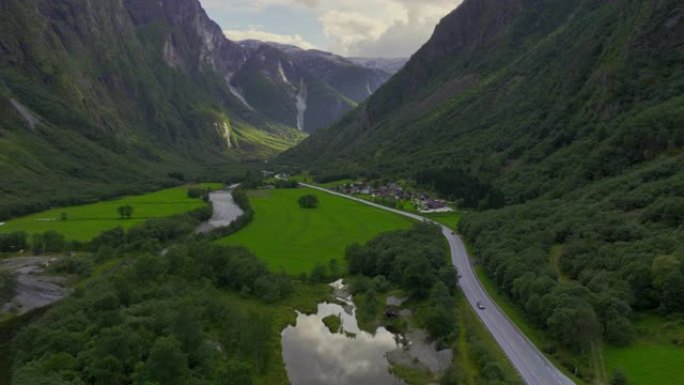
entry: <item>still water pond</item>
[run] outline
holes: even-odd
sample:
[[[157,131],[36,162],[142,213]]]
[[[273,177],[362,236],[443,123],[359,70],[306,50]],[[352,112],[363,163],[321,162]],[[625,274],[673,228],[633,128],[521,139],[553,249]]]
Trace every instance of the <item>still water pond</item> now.
[[[319,385],[323,384],[342,385],[359,385],[363,384],[384,385],[401,385],[405,383],[388,372],[390,367],[386,354],[401,347],[398,337],[383,328],[378,328],[375,334],[360,331],[355,316],[355,308],[350,298],[337,298],[347,303],[344,307],[337,304],[327,303],[319,303],[317,313],[309,315],[298,313],[296,325],[287,327],[282,333],[283,355],[290,382],[294,385]],[[340,315],[343,332],[333,333],[323,324],[323,319],[331,315]]]

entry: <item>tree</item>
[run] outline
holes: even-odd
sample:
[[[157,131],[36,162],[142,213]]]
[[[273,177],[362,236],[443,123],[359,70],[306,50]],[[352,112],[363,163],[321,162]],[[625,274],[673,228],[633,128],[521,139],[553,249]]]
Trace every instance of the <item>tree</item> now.
[[[310,281],[316,283],[324,283],[327,279],[328,281],[328,272],[326,266],[325,266],[321,264],[317,264],[313,269],[309,277]]]
[[[577,352],[584,352],[600,339],[600,325],[595,313],[589,305],[581,303],[576,303],[556,308],[547,322],[551,335],[568,347],[572,348]]]
[[[331,278],[336,279],[340,277],[340,267],[338,262],[336,259],[332,259],[329,263],[329,270]]]
[[[121,219],[129,219],[133,216],[134,209],[132,206],[128,205],[123,205],[125,206],[119,206],[117,209],[118,214],[120,215]]]
[[[188,367],[187,357],[181,350],[179,342],[173,337],[160,337],[155,342],[150,351],[149,359],[146,364],[147,379],[160,384],[171,385],[182,385],[187,383],[186,381],[190,375],[190,371]]]
[[[218,380],[216,384],[219,385],[252,385],[251,370],[249,365],[243,362],[235,360],[232,360],[225,365],[219,372]]]
[[[255,189],[263,184],[263,175],[261,172],[253,171],[247,171],[242,179],[241,186],[247,189]]]
[[[411,260],[404,270],[403,279],[404,277],[404,287],[412,291],[413,294],[418,298],[425,298],[428,294],[434,283],[435,279],[430,262],[422,255],[418,255]]]
[[[63,235],[58,233],[54,231],[50,231],[43,233],[34,233],[31,238],[31,244],[35,253],[38,254],[44,253],[59,252],[64,251],[66,245],[66,241]]]
[[[299,198],[298,202],[300,207],[303,208],[310,209],[317,208],[319,205],[319,201],[317,197],[317,196],[310,194],[303,196]]]
[[[628,385],[628,381],[626,377],[622,371],[618,369],[613,372],[612,377],[610,383],[612,385]]]
[[[456,324],[453,310],[439,306],[433,306],[426,312],[425,319],[425,327],[432,337],[439,338],[446,338],[453,331]]]
[[[368,321],[373,321],[381,305],[377,297],[377,294],[373,288],[369,288],[365,294],[365,299],[359,308],[360,312],[359,316]]]
[[[64,251],[66,245],[66,241],[65,237],[61,234],[54,231],[49,231],[44,233],[43,237],[44,251],[47,252],[59,252]]]
[[[680,271],[681,267],[681,263],[675,256],[669,255],[664,255],[658,257],[654,259],[651,270],[653,279],[653,286],[657,289],[662,289],[664,283],[672,271]]]
[[[661,303],[665,309],[671,312],[684,312],[684,275],[679,271],[671,271],[662,284],[662,292]]]
[[[22,250],[28,248],[28,238],[27,233],[23,232],[14,232],[12,233],[4,234],[0,234],[0,251],[5,252],[14,252]]]

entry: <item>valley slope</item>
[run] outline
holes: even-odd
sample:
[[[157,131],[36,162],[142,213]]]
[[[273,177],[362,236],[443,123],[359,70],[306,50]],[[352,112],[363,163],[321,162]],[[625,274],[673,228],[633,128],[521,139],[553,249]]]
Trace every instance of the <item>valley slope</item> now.
[[[371,98],[331,128],[323,130],[279,157],[281,165],[307,170],[320,181],[359,176],[376,177],[409,176],[459,202],[463,208],[476,210],[464,216],[460,228],[497,287],[526,313],[526,321],[546,332],[553,342],[549,350],[561,355],[564,366],[584,379],[606,381],[598,351],[602,342],[622,346],[639,337],[630,324],[644,311],[666,316],[684,310],[684,303],[678,300],[684,293],[684,236],[682,228],[684,217],[684,153],[684,8],[679,1],[596,1],[468,0],[441,21],[430,41],[413,56],[406,66]]]
[[[0,3],[0,108],[3,118],[0,124],[1,218],[44,208],[56,203],[64,204],[143,190],[179,182],[183,174],[194,177],[211,174],[221,165],[234,164],[239,160],[261,159],[289,147],[304,136],[297,130],[272,121],[243,107],[220,76],[221,72],[239,64],[239,46],[225,39],[219,27],[210,20],[196,1],[45,1],[41,0],[21,1],[8,0]]]
[[[52,206],[85,202],[182,183],[184,179],[223,179],[240,172],[250,163],[257,164],[301,141],[308,133],[335,121],[391,76],[387,73],[335,58],[315,68],[298,64],[284,49],[260,44],[253,48],[228,40],[219,26],[209,18],[197,0],[115,0],[93,1],[4,0],[0,2],[0,170],[0,219],[45,209]],[[349,96],[326,81],[320,71],[329,71],[329,63],[341,60],[354,71],[341,77],[342,84],[363,84],[363,92]],[[379,75],[373,84],[367,79]]]

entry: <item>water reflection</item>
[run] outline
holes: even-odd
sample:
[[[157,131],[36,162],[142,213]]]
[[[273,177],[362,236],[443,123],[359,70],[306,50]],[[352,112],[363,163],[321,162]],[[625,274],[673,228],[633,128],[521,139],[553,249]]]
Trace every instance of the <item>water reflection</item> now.
[[[319,304],[317,313],[310,315],[298,313],[296,326],[288,326],[282,333],[283,355],[290,381],[294,385],[319,385],[323,384],[346,385],[372,384],[377,385],[403,385],[403,382],[389,373],[389,364],[386,358],[386,353],[399,348],[395,335],[383,328],[379,328],[374,335],[359,330],[352,302],[349,306],[343,307],[337,304],[325,303]],[[330,315],[340,315],[342,322],[342,333],[331,333],[321,320]]]

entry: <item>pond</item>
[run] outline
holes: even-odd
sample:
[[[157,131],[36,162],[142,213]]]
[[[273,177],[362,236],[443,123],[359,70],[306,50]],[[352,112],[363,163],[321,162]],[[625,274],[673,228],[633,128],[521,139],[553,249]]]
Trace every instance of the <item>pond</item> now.
[[[378,385],[401,385],[405,383],[390,373],[390,365],[386,357],[387,353],[402,348],[401,338],[382,327],[372,334],[360,330],[356,318],[355,307],[349,296],[343,295],[336,298],[346,306],[335,303],[320,303],[315,314],[307,315],[298,312],[296,325],[287,327],[282,333],[283,356],[290,381],[293,385],[318,385],[322,384],[349,385],[369,384]],[[323,322],[324,318],[331,315],[339,315],[342,322],[342,330],[333,334]],[[339,281],[333,284],[337,293],[342,293],[343,285]]]

